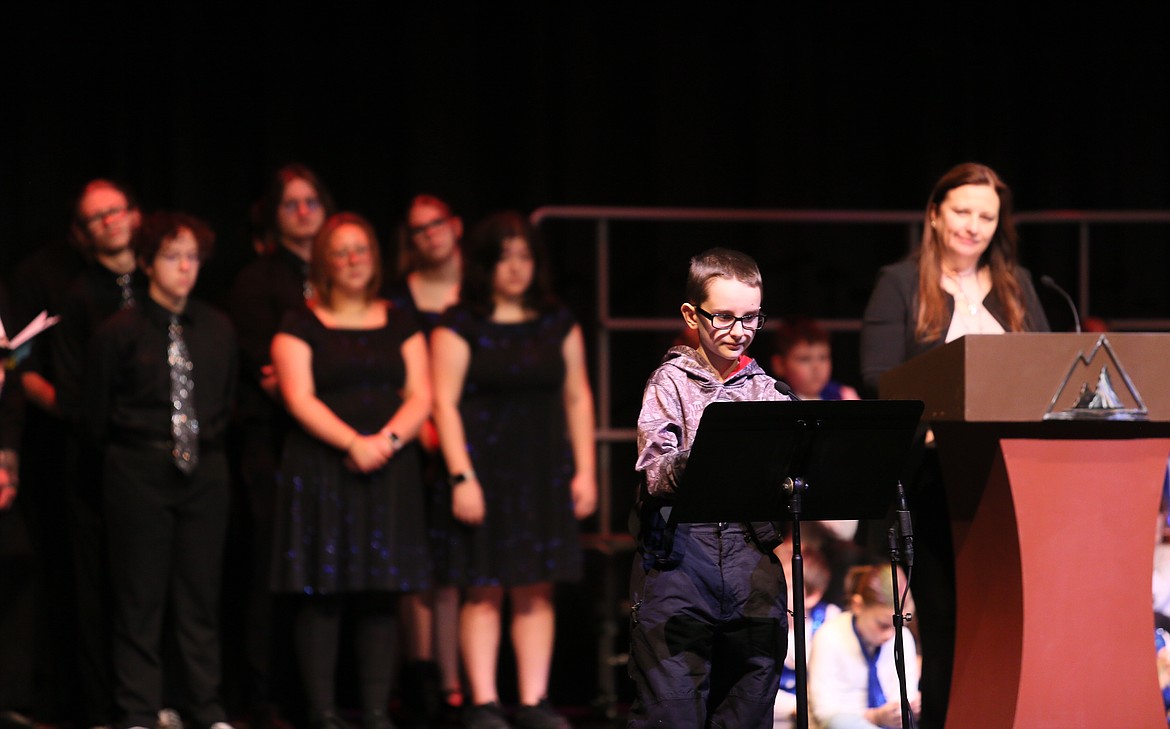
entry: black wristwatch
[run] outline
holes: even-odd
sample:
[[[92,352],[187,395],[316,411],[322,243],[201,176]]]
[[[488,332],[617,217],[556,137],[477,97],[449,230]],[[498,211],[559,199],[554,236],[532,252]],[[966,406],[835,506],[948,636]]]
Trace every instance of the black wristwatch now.
[[[393,452],[396,452],[401,449],[402,445],[401,440],[397,434],[391,431],[386,431],[386,435],[392,446]]]
[[[448,480],[449,486],[454,487],[473,478],[473,472],[469,471],[449,475]]]

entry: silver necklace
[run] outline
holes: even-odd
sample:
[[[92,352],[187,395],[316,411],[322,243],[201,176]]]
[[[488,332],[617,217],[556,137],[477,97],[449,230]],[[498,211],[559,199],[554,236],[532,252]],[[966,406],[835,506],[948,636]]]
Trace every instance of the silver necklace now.
[[[977,275],[977,270],[969,272],[947,272],[946,276],[952,280],[958,288],[958,296],[961,297],[967,312],[970,316],[977,316],[979,308],[975,300],[967,294],[963,281],[964,278],[973,277]],[[978,282],[976,278],[976,285],[978,289]]]

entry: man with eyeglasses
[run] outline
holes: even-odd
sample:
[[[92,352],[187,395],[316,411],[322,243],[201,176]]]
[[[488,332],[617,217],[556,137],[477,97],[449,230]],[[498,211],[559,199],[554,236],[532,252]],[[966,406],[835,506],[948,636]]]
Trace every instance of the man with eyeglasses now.
[[[46,402],[61,416],[67,430],[62,443],[45,444],[62,462],[68,530],[63,536],[71,541],[76,629],[76,666],[79,695],[75,725],[86,727],[109,725],[113,714],[111,668],[109,664],[109,614],[108,573],[97,454],[81,436],[82,385],[91,335],[106,318],[140,300],[146,290],[129,244],[141,221],[141,214],[129,189],[111,180],[97,179],[84,185],[74,208],[71,230],[87,261],[62,298],[59,324],[48,332],[52,378],[51,389],[45,393]]]
[[[81,402],[81,377],[85,367],[84,359],[92,331],[108,316],[135,303],[144,290],[143,280],[138,273],[130,242],[141,222],[141,214],[128,188],[108,180],[98,179],[90,182],[84,187],[75,207],[72,228],[72,235],[81,242],[88,264],[70,286],[62,302],[61,321],[53,333],[53,362],[58,379],[54,403],[58,411],[68,416]]]
[[[315,173],[305,165],[293,163],[280,168],[270,178],[268,187],[257,205],[261,255],[242,269],[233,283],[228,310],[236,329],[240,350],[240,374],[236,420],[239,469],[251,516],[251,569],[247,590],[245,694],[251,706],[251,726],[265,729],[283,724],[275,705],[283,687],[297,685],[287,668],[294,660],[286,642],[273,641],[273,635],[287,634],[288,612],[271,598],[269,583],[276,468],[290,420],[281,403],[270,355],[270,343],[287,311],[302,306],[312,292],[307,275],[312,243],[327,217],[335,211],[332,198]]]

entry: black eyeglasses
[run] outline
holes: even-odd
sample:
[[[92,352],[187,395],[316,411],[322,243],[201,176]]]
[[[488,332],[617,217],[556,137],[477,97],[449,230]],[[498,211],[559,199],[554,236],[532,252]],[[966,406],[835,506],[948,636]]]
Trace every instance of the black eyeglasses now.
[[[766,316],[762,311],[738,317],[727,313],[721,313],[713,314],[696,305],[695,311],[709,320],[716,331],[730,330],[736,322],[740,323],[745,331],[755,331],[762,327],[766,320]]]
[[[320,200],[316,198],[311,197],[302,199],[293,199],[285,200],[280,203],[280,208],[287,214],[292,215],[298,213],[302,205],[305,207],[306,211],[312,213],[320,210],[323,206]]]
[[[451,216],[445,216],[421,225],[409,227],[409,234],[413,237],[417,237],[424,234],[428,234],[432,231],[446,224],[451,218]]]
[[[103,223],[109,219],[118,219],[130,209],[126,206],[116,206],[93,214],[83,218],[83,221],[88,227],[98,223]]]

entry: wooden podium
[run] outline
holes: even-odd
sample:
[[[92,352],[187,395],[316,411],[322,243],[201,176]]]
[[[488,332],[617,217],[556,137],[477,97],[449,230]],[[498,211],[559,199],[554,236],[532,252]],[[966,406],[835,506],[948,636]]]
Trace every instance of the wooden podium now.
[[[1088,367],[1074,366],[1079,353],[1087,358],[1099,342],[1098,334],[1015,334],[968,336],[924,354],[883,375],[880,385],[881,398],[923,400],[939,451],[951,520],[956,566],[956,633],[955,658],[946,729],[1115,727],[1165,729],[1166,723],[1155,667],[1151,581],[1159,499],[1170,446],[1170,334],[1108,334],[1108,342],[1148,409],[1148,422],[1042,420],[1054,396],[1071,370],[1071,383],[1054,410],[1065,410],[1075,401],[1077,384],[1107,361],[1114,385],[1129,401],[1126,385],[1102,348]]]

